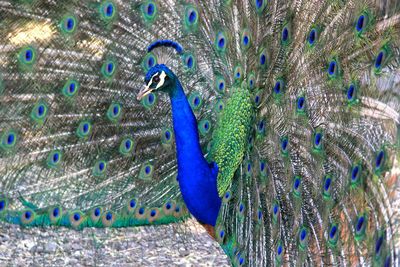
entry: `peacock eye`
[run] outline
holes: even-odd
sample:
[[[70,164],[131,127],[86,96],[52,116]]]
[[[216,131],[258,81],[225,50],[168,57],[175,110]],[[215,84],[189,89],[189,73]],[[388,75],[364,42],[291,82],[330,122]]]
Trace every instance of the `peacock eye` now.
[[[153,79],[153,80],[155,83],[159,83],[160,81],[160,77],[159,76],[155,76]]]

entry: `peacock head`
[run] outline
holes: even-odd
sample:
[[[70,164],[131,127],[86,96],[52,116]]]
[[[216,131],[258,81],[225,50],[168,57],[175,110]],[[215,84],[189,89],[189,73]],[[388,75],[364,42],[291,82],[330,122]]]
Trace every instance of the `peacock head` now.
[[[176,75],[167,67],[163,64],[158,64],[150,68],[145,77],[145,82],[147,85],[138,93],[137,98],[139,101],[145,96],[154,91],[158,91],[167,92],[172,89],[175,82]]]
[[[159,91],[168,92],[173,89],[176,81],[176,76],[166,65],[162,64],[158,64],[149,69],[145,77],[145,82],[147,85],[138,93],[137,98],[139,101],[145,96],[154,91]],[[174,48],[179,55],[183,55],[183,49],[181,45],[176,42],[169,40],[157,40],[150,45],[147,50],[149,52],[159,47],[169,47]]]

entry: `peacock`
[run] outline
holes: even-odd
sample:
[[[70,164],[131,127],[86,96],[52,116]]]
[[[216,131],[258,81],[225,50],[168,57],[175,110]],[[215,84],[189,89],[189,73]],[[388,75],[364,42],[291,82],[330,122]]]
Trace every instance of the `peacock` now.
[[[193,216],[220,245],[234,266],[399,266],[400,152],[400,3],[396,0],[293,0],[289,1],[267,0],[84,0],[2,0],[0,6],[0,220],[25,227],[43,227],[51,231],[55,226],[75,229],[111,227],[115,228],[180,223]]]

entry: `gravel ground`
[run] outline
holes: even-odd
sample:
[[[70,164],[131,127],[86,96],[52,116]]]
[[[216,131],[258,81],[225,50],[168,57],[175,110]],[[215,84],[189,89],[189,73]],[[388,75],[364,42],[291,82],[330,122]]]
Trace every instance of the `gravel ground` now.
[[[143,227],[120,229],[96,229],[90,228],[79,231],[63,228],[22,228],[18,226],[0,223],[0,266],[126,266],[230,266],[227,258],[219,246],[205,231],[201,226],[192,220],[184,224],[149,227]]]

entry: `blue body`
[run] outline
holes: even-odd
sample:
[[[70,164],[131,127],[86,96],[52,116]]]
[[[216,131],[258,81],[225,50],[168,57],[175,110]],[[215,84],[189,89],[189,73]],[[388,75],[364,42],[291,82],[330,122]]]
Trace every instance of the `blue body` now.
[[[215,226],[221,204],[221,200],[218,194],[217,187],[217,183],[218,167],[214,164],[208,164],[203,155],[200,145],[196,119],[180,83],[176,77],[174,87],[169,93],[172,106],[174,132],[176,139],[177,158],[178,168],[178,178],[181,192],[186,205],[195,218],[202,223]]]

